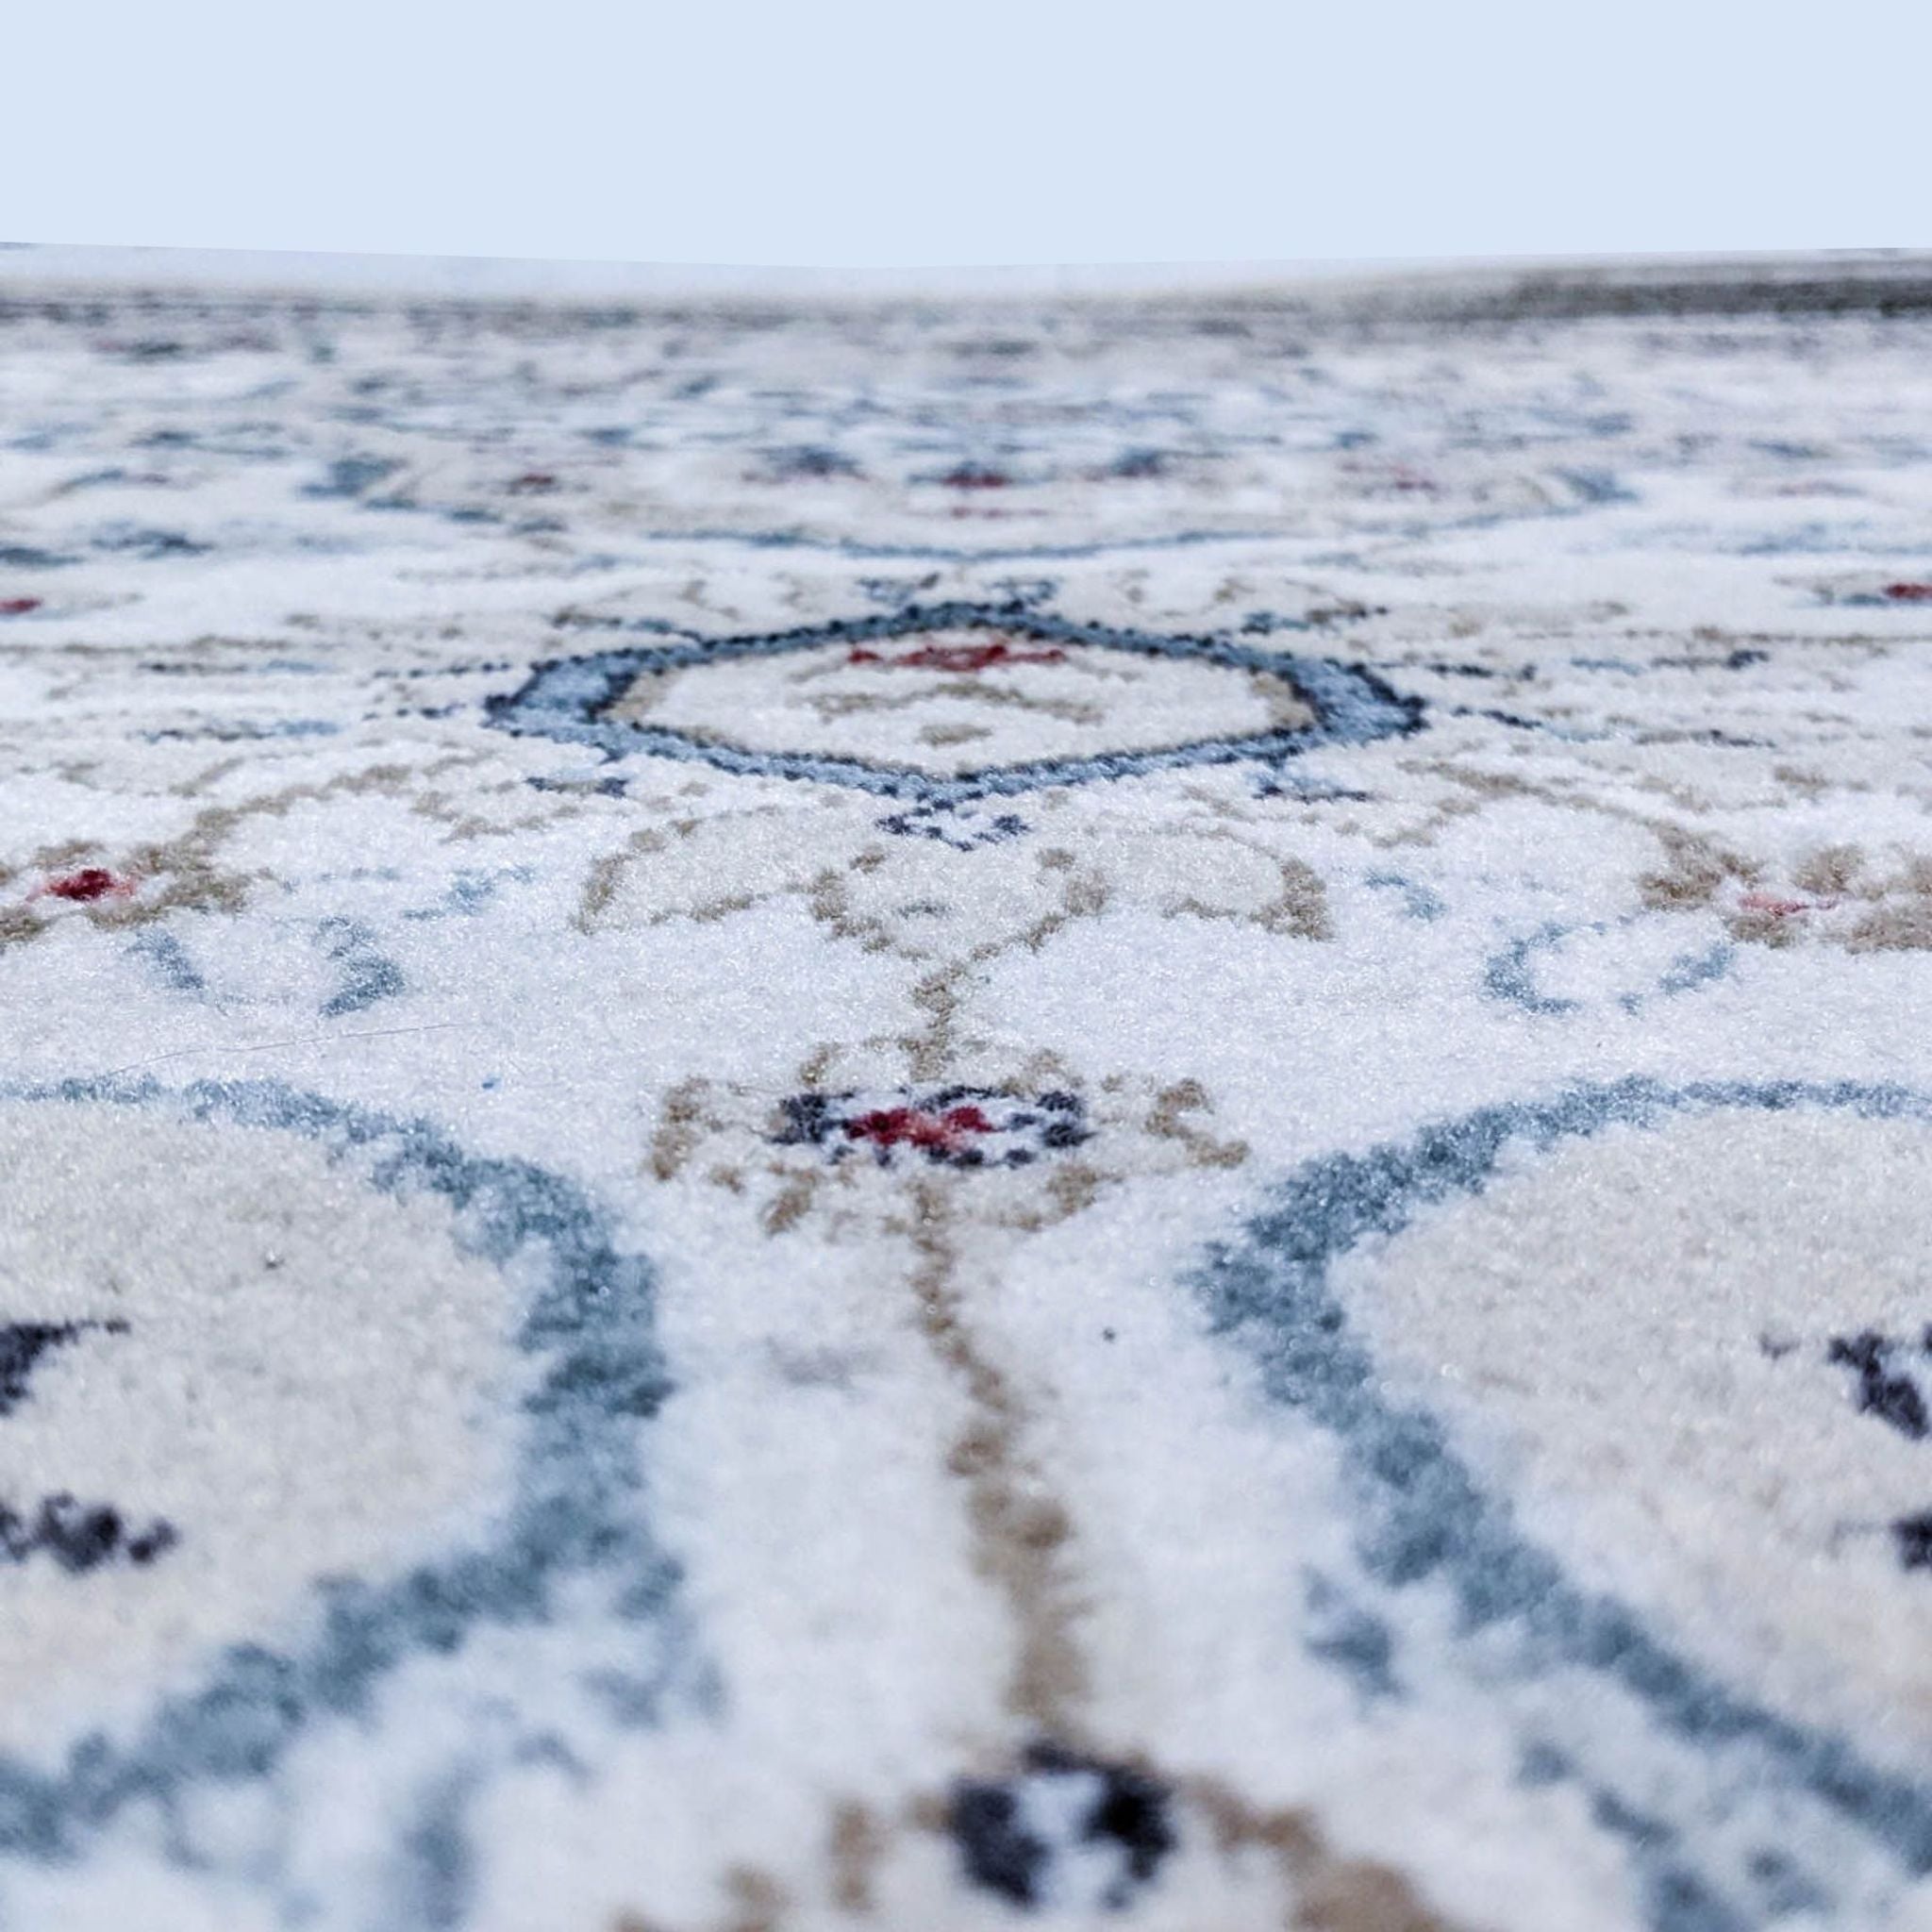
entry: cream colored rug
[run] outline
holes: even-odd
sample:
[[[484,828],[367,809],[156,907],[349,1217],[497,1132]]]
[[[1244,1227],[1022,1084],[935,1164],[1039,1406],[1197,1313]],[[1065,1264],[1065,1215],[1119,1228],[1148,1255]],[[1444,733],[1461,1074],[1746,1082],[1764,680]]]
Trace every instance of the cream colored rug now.
[[[1032,1924],[1139,1932],[1688,1932],[1932,1925],[1932,276],[1910,262],[1476,277],[1307,293],[581,306],[51,287],[0,264],[0,1924],[9,1932],[963,1932]]]

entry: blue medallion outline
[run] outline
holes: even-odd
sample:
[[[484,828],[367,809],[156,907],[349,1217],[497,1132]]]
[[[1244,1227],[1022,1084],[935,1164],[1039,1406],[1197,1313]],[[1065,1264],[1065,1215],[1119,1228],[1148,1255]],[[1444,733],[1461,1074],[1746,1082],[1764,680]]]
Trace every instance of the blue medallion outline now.
[[[628,647],[544,661],[517,691],[485,700],[485,720],[500,730],[585,746],[611,761],[640,754],[702,762],[734,774],[824,782],[933,807],[1178,769],[1252,760],[1274,764],[1329,744],[1357,745],[1422,729],[1423,700],[1397,692],[1371,672],[1331,659],[1264,650],[1222,637],[1127,630],[1076,622],[1022,604],[953,601],[783,631]],[[919,770],[804,751],[759,751],[671,728],[613,719],[608,712],[641,676],[729,661],[960,629],[989,631],[1055,644],[1072,644],[1144,657],[1187,659],[1276,678],[1313,711],[1315,722],[1305,727],[1191,741],[1168,747],[1024,761],[941,778]]]
[[[1566,1706],[1587,1736],[1567,1751],[1531,1734],[1524,1738],[1523,1781],[1579,1785],[1597,1825],[1626,1846],[1643,1921],[1656,1932],[1745,1932],[1800,1903],[1827,1904],[1838,1889],[1831,1845],[1807,1864],[1791,1833],[1802,1803],[1820,1825],[1879,1846],[1913,1878],[1932,1874],[1932,1778],[1891,1768],[1842,1731],[1787,1716],[1697,1658],[1658,1619],[1575,1578],[1562,1562],[1517,1528],[1507,1496],[1468,1463],[1433,1408],[1390,1392],[1373,1350],[1329,1280],[1333,1266],[1364,1243],[1395,1238],[1438,1204],[1479,1194],[1512,1150],[1545,1152],[1614,1127],[1655,1128],[1675,1119],[1739,1109],[1790,1114],[1812,1110],[1932,1124],[1932,1095],[1900,1086],[1853,1081],[1707,1080],[1673,1085],[1635,1074],[1610,1083],[1574,1085],[1435,1121],[1361,1152],[1315,1155],[1269,1190],[1266,1208],[1208,1249],[1187,1278],[1209,1324],[1253,1362],[1262,1398],[1330,1435],[1340,1448],[1364,1579],[1392,1610],[1408,1590],[1431,1584],[1449,1593],[1457,1638],[1488,1695],[1579,1672],[1601,1682],[1675,1759],[1675,1779],[1698,1766],[1705,1816],[1675,1817],[1616,1788],[1619,1780],[1668,1782],[1667,1759],[1641,1748],[1615,1705],[1587,1708],[1571,1689]],[[1744,1869],[1727,1869],[1718,1824],[1768,1832]],[[1391,1626],[1370,1615],[1380,1643],[1393,1644]],[[1739,1826],[1745,1807],[1758,1824]]]
[[[614,1615],[648,1632],[655,1664],[626,1688],[620,1722],[650,1726],[677,1700],[707,1709],[717,1694],[680,1598],[681,1570],[649,1524],[640,1436],[674,1389],[655,1331],[656,1281],[649,1262],[619,1246],[609,1216],[572,1182],[522,1158],[471,1156],[426,1120],[399,1118],[270,1081],[207,1081],[174,1090],[153,1080],[107,1076],[32,1084],[0,1081],[0,1101],[141,1108],[194,1120],[296,1134],[358,1171],[378,1193],[441,1195],[453,1208],[457,1249],[530,1277],[506,1347],[532,1359],[536,1373],[515,1414],[517,1435],[508,1498],[494,1527],[379,1582],[326,1576],[307,1587],[319,1610],[313,1630],[276,1648],[256,1641],[216,1650],[194,1690],[161,1696],[126,1742],[86,1734],[49,1770],[0,1754],[0,1857],[65,1861],[130,1806],[146,1800],[170,1812],[185,1787],[265,1779],[311,1724],[365,1712],[379,1683],[409,1659],[454,1652],[474,1627],[541,1624],[556,1586],[594,1573],[610,1579]],[[300,1629],[292,1605],[284,1634]]]

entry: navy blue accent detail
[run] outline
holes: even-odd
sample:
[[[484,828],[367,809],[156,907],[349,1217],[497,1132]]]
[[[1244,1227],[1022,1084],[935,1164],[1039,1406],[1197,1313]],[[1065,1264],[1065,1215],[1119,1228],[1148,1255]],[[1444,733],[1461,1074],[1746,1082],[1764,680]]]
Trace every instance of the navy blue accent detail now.
[[[302,486],[301,494],[313,499],[356,500],[401,468],[396,460],[364,456],[352,456],[332,459],[323,479]]]
[[[1557,949],[1583,931],[1600,937],[1636,923],[1628,917],[1613,922],[1593,922],[1574,927],[1552,921],[1503,946],[1484,963],[1484,990],[1489,995],[1510,1002],[1528,1013],[1547,1017],[1581,1011],[1585,1003],[1574,998],[1546,993],[1538,986],[1531,968],[1532,955]],[[1628,1014],[1637,1015],[1653,996],[1674,997],[1709,986],[1726,977],[1737,960],[1736,947],[1720,941],[1702,954],[1679,953],[1647,991],[1627,991],[1616,996],[1617,1004]]]
[[[879,828],[894,836],[925,839],[942,843],[956,851],[965,852],[1024,837],[1032,827],[1015,813],[981,814],[962,806],[920,806],[878,820]]]
[[[1398,874],[1379,872],[1366,876],[1364,883],[1370,887],[1397,891],[1403,897],[1405,917],[1417,922],[1432,922],[1445,915],[1447,908],[1441,897],[1431,889]]]
[[[1457,706],[1447,708],[1447,715],[1461,717],[1476,717],[1512,728],[1542,734],[1566,742],[1591,743],[1607,741],[1617,734],[1607,732],[1586,732],[1496,708]]]
[[[1264,763],[1255,776],[1255,794],[1257,798],[1285,797],[1307,804],[1341,802],[1372,802],[1374,794],[1357,789],[1341,787],[1288,770],[1284,761]]]
[[[334,1018],[364,1010],[406,990],[400,967],[377,949],[374,933],[362,921],[336,915],[322,921],[318,929],[326,958],[341,969],[338,989],[320,1008],[322,1017]]]
[[[621,797],[626,794],[626,781],[618,777],[557,779],[536,774],[525,781],[532,789],[546,791],[601,796]]]
[[[1083,1099],[1072,1091],[1058,1089],[1027,1097],[991,1089],[956,1085],[938,1088],[905,1088],[871,1093],[810,1091],[782,1098],[783,1127],[774,1136],[774,1144],[819,1147],[835,1162],[866,1148],[880,1166],[891,1165],[901,1148],[934,1164],[964,1169],[1027,1166],[1042,1153],[1062,1154],[1093,1139]]]
[[[1890,1525],[1896,1552],[1901,1567],[1907,1570],[1932,1569],[1932,1512],[1922,1511],[1897,1520]]]
[[[465,1923],[476,1890],[475,1857],[466,1817],[478,1782],[474,1769],[466,1768],[437,1782],[424,1798],[415,1820],[404,1835],[399,1870],[390,1890],[391,1924],[412,1932],[448,1932]]]
[[[258,724],[231,720],[203,727],[190,728],[173,727],[142,731],[133,735],[141,741],[152,743],[205,741],[238,741],[314,738],[339,735],[343,726],[336,723],[316,719],[294,719]],[[420,712],[397,715],[425,715]]]
[[[1573,998],[1544,994],[1538,990],[1530,974],[1528,963],[1532,951],[1553,948],[1569,937],[1574,929],[1552,921],[1531,934],[1509,942],[1485,964],[1484,990],[1493,997],[1508,1000],[1525,1011],[1541,1016],[1556,1016],[1577,1010],[1580,1003]]]
[[[98,552],[147,560],[208,554],[214,546],[190,538],[183,532],[148,528],[124,524],[116,524],[104,527],[91,539],[91,548]]]
[[[1895,1345],[1873,1330],[1856,1336],[1833,1338],[1827,1351],[1827,1361],[1853,1369],[1857,1376],[1857,1404],[1859,1409],[1885,1422],[1909,1440],[1924,1440],[1930,1426],[1925,1401],[1918,1383],[1909,1375],[1891,1372],[1898,1351]]]
[[[1305,1644],[1308,1652],[1341,1670],[1357,1683],[1365,1699],[1372,1701],[1396,1696],[1399,1687],[1392,1668],[1396,1640],[1388,1623],[1347,1596],[1330,1578],[1311,1574],[1306,1597],[1311,1628]]]
[[[1607,1790],[1591,1793],[1591,1813],[1597,1825],[1626,1842],[1646,1921],[1658,1932],[1753,1932],[1768,1914],[1746,1917],[1722,1897],[1683,1855],[1681,1836],[1654,1816],[1639,1811]],[[1788,1900],[1791,1895],[1818,1896],[1816,1889],[1800,1878],[1794,1885],[1782,1870],[1760,1863],[1752,1874],[1769,1908],[1772,1899]]]
[[[34,1372],[44,1356],[77,1340],[83,1334],[96,1331],[118,1335],[127,1333],[127,1324],[117,1320],[56,1323],[0,1323],[0,1418],[8,1414],[25,1399]]]
[[[1461,1632],[1478,1647],[1483,1681],[1494,1684],[1499,1655],[1524,1679],[1582,1668],[1631,1700],[1659,1733],[1706,1755],[1725,1790],[1752,1791],[1773,1809],[1807,1797],[1876,1842],[1915,1875],[1932,1872],[1932,1787],[1867,1760],[1851,1739],[1782,1717],[1723,1683],[1673,1647],[1622,1601],[1582,1587],[1518,1529],[1506,1499],[1489,1492],[1457,1454],[1436,1416],[1393,1398],[1329,1279],[1332,1265],[1362,1243],[1398,1234],[1439,1202],[1481,1193],[1508,1149],[1547,1149],[1617,1125],[1649,1128],[1682,1116],[1734,1108],[1783,1113],[1817,1108],[1932,1124],[1932,1097],[1896,1087],[1853,1083],[1698,1082],[1675,1089],[1634,1076],[1612,1084],[1578,1086],[1547,1100],[1493,1105],[1361,1154],[1323,1156],[1299,1170],[1233,1243],[1211,1250],[1192,1281],[1215,1328],[1236,1339],[1256,1362],[1264,1394],[1339,1441],[1358,1513],[1357,1551],[1367,1575],[1394,1593],[1429,1583],[1454,1595]],[[1670,1883],[1648,1892],[1649,1924],[1664,1932],[1725,1923],[1723,1907],[1674,1867]],[[1606,1758],[1628,1757],[1628,1720],[1607,1710]],[[1587,1724],[1591,1707],[1572,1700],[1575,1719]]]
[[[1592,505],[1617,504],[1625,505],[1639,502],[1638,495],[1611,472],[1604,470],[1557,469],[1553,475],[1572,489],[1586,503]]]
[[[653,1274],[642,1258],[619,1249],[606,1216],[571,1183],[524,1160],[469,1156],[428,1123],[384,1115],[270,1082],[202,1082],[175,1092],[152,1081],[105,1077],[38,1086],[0,1085],[0,1100],[170,1108],[183,1118],[300,1134],[391,1194],[434,1193],[451,1204],[458,1245],[534,1284],[513,1345],[533,1361],[511,1492],[493,1530],[472,1544],[378,1585],[340,1577],[317,1585],[320,1630],[299,1646],[279,1652],[253,1642],[227,1649],[202,1689],[165,1700],[130,1743],[84,1738],[53,1772],[0,1756],[0,1853],[46,1859],[67,1857],[128,1807],[146,1801],[166,1813],[187,1783],[253,1780],[269,1774],[310,1723],[366,1711],[378,1683],[406,1661],[459,1648],[474,1628],[541,1623],[558,1589],[575,1577],[601,1576],[616,1613],[651,1634],[659,1654],[649,1696],[637,1699],[632,1722],[654,1723],[675,1691],[700,1704],[713,1692],[677,1600],[678,1570],[649,1528],[638,1441],[673,1387],[655,1336]]]
[[[455,874],[441,903],[403,912],[403,919],[412,922],[433,922],[454,917],[476,917],[498,897],[501,880],[508,878],[521,884],[528,884],[536,874],[531,867],[517,864],[490,874],[464,868]]]
[[[853,458],[837,450],[817,443],[770,451],[766,459],[765,479],[773,481],[819,480],[836,477],[855,478],[863,475],[859,466]]]
[[[1176,1842],[1166,1788],[1141,1771],[1082,1757],[1048,1741],[1030,1746],[1018,1774],[1001,1781],[961,1780],[953,1795],[949,1824],[970,1880],[1024,1908],[1055,1903],[1054,1866],[1074,1845],[1101,1845],[1113,1853],[1116,1870],[1100,1901],[1105,1909],[1119,1910],[1153,1878]],[[1029,1788],[1058,1782],[1084,1786],[1088,1803],[1066,1837],[1057,1840],[1024,1815],[1024,1798]]]
[[[1701,955],[1684,954],[1678,956],[1657,981],[1657,991],[1666,995],[1674,995],[1708,985],[1724,976],[1736,958],[1736,949],[1727,942],[1718,941]],[[1624,1003],[1628,1006],[1638,996],[1628,995]]]
[[[1331,743],[1359,744],[1422,728],[1423,701],[1397,693],[1370,672],[1330,660],[1263,651],[1219,637],[1134,632],[1073,622],[1022,605],[946,602],[775,633],[601,652],[541,663],[519,691],[486,700],[486,719],[500,729],[591,747],[611,759],[643,754],[704,762],[730,772],[843,785],[936,806],[1167,770],[1256,759],[1279,760]],[[802,752],[754,751],[665,728],[610,719],[606,714],[640,676],[654,673],[958,628],[991,629],[1048,642],[1084,645],[1136,655],[1202,661],[1280,679],[1312,708],[1316,722],[1305,728],[1204,741],[1154,750],[1027,762],[942,779],[921,771]]]
[[[118,1561],[143,1568],[180,1541],[175,1525],[158,1517],[138,1529],[110,1504],[83,1504],[69,1492],[43,1497],[32,1514],[25,1517],[8,1505],[0,1504],[0,1563],[23,1564],[41,1553],[49,1557],[66,1573],[75,1576]]]
[[[178,938],[155,924],[127,941],[127,950],[138,960],[144,960],[169,992],[192,995],[208,992],[208,983]]]
[[[793,530],[737,530],[720,527],[702,527],[689,530],[653,530],[635,533],[636,540],[658,543],[720,542],[769,550],[801,549],[826,552],[857,559],[927,561],[950,564],[1078,560],[1126,551],[1187,548],[1224,543],[1268,542],[1283,534],[1274,530],[1189,530],[1140,537],[1067,543],[973,548],[932,544],[870,542],[853,539],[823,538]]]

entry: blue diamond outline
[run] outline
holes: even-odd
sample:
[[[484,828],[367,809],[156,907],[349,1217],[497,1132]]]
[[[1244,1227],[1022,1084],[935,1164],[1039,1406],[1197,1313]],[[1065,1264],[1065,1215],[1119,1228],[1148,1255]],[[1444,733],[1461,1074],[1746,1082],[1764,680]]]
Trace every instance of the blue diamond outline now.
[[[734,774],[827,783],[935,806],[1177,769],[1254,760],[1274,764],[1328,744],[1361,744],[1423,729],[1424,701],[1396,691],[1371,672],[1330,659],[1262,650],[1218,636],[1127,630],[1071,620],[1024,605],[951,601],[778,632],[624,648],[542,661],[518,690],[485,701],[486,723],[516,735],[541,737],[598,751],[609,761],[644,754],[704,763]],[[1047,642],[1086,645],[1135,655],[1195,660],[1277,677],[1311,708],[1316,722],[1306,727],[1188,741],[1179,745],[1011,764],[942,778],[910,768],[802,751],[758,751],[666,727],[617,721],[603,715],[641,675],[670,670],[957,629],[994,630]]]

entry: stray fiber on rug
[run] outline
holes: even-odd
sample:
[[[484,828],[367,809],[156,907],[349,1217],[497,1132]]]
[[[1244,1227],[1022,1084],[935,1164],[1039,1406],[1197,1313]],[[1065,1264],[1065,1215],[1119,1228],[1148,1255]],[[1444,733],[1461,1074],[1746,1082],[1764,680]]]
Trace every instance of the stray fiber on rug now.
[[[625,304],[45,286],[0,272],[0,1932],[1821,1932],[1932,1923],[1932,274],[1909,260],[1462,276],[1302,291]]]

